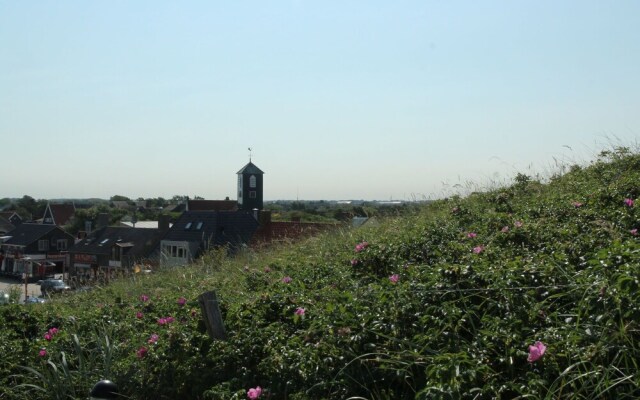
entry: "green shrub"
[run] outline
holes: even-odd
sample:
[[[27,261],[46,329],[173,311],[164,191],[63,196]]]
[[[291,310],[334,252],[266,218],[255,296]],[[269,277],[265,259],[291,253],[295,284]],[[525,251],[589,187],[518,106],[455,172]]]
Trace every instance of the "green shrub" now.
[[[84,398],[93,383],[106,377],[117,383],[122,395],[138,399],[246,399],[248,389],[261,386],[264,399],[437,399],[550,398],[618,399],[639,397],[640,283],[640,220],[635,202],[640,194],[640,156],[622,148],[605,152],[589,166],[571,168],[565,176],[556,176],[546,185],[520,173],[512,186],[431,203],[418,212],[384,219],[378,227],[338,230],[298,243],[242,252],[230,258],[223,249],[209,254],[194,265],[126,279],[90,293],[65,297],[35,307],[12,305],[0,308],[0,349],[3,355],[0,398]],[[208,335],[196,297],[207,290],[216,290],[228,340],[215,342]],[[543,357],[529,362],[529,347],[539,341],[547,345]],[[53,327],[58,329],[51,341],[43,336]]]

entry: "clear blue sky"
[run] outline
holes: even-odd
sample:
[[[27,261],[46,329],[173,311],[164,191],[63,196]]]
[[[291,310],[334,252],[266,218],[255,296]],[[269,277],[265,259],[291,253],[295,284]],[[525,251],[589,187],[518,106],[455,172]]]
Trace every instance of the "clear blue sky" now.
[[[559,163],[588,162],[603,146],[635,143],[640,133],[640,1],[298,1],[0,1],[0,134],[2,146],[0,197],[65,198],[127,196],[132,198],[198,195],[208,199],[236,198],[236,173],[248,160],[248,146],[253,148],[253,162],[265,171],[265,199],[406,199],[439,198],[456,185],[481,187],[511,179],[517,172],[549,174]]]

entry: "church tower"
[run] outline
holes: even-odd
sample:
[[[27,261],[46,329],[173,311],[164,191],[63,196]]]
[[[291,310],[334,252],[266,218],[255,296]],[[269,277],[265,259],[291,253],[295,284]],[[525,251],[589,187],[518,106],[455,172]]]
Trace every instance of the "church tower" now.
[[[252,163],[250,158],[249,163],[244,166],[241,170],[237,172],[238,177],[237,196],[238,208],[241,210],[248,210],[250,211],[255,209],[262,210],[263,208],[263,178],[264,172]]]

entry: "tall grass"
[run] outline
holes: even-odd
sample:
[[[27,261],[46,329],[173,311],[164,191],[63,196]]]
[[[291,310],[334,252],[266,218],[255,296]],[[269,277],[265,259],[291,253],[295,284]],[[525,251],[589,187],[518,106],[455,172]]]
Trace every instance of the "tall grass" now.
[[[89,293],[59,299],[32,309],[25,320],[19,305],[3,309],[0,315],[8,330],[0,333],[0,345],[13,372],[5,398],[46,398],[45,391],[81,398],[97,379],[112,378],[125,396],[138,399],[188,398],[201,399],[246,398],[246,390],[260,385],[265,399],[481,399],[504,398],[539,399],[630,399],[640,396],[639,352],[640,322],[640,236],[632,232],[640,227],[640,211],[627,200],[640,198],[640,154],[629,149],[615,148],[603,152],[589,164],[573,166],[546,180],[519,172],[508,186],[501,184],[464,196],[452,195],[424,206],[419,211],[383,219],[378,226],[339,229],[306,240],[259,249],[244,249],[230,258],[223,248],[209,253],[194,264],[126,278]],[[208,289],[216,291],[229,340],[218,341],[208,337],[196,298]],[[545,355],[530,362],[529,346],[538,341],[547,345]],[[55,341],[44,341],[41,334],[55,325],[62,333]],[[36,355],[41,346],[47,346],[48,357]],[[61,378],[72,383],[64,387],[55,386]]]

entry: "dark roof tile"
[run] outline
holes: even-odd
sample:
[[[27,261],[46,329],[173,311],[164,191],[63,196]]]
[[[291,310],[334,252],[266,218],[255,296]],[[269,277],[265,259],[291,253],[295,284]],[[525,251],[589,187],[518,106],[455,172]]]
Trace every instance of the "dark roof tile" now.
[[[264,174],[264,172],[251,162],[247,163],[242,169],[237,172],[237,174]]]
[[[30,223],[22,223],[12,230],[7,232],[6,236],[10,236],[12,237],[3,243],[9,245],[27,246],[35,242],[55,229],[61,229],[54,225],[50,225]]]

